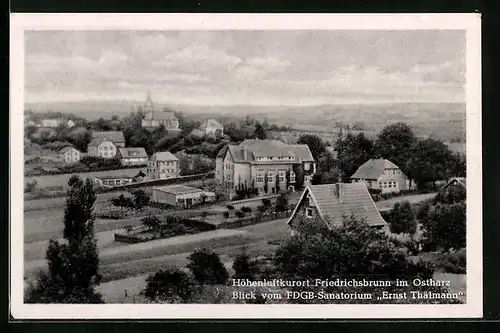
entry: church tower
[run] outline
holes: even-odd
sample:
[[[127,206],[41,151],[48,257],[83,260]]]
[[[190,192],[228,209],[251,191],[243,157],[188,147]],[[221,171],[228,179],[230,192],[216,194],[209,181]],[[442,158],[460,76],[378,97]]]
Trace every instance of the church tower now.
[[[146,101],[143,108],[143,111],[145,115],[145,119],[147,120],[151,120],[153,119],[153,115],[154,107],[150,92],[151,91],[148,91]]]

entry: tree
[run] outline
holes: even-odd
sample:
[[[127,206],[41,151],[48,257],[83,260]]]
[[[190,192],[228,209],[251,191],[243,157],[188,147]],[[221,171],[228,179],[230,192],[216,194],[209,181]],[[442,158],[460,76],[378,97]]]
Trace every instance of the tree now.
[[[162,225],[161,221],[158,217],[154,216],[147,216],[141,220],[142,224],[146,227],[156,236],[162,231],[160,230]]]
[[[288,192],[288,190],[290,186],[290,179],[291,173],[290,175],[290,170],[287,170],[286,173],[285,177],[287,178],[285,178],[286,184],[286,189]]]
[[[249,256],[246,252],[242,252],[236,257],[232,266],[235,272],[232,278],[235,279],[244,279],[253,280],[258,270],[258,268],[254,260],[251,260]]]
[[[441,248],[445,251],[449,251],[451,249],[458,250],[466,247],[466,206],[465,201],[456,203],[450,204],[438,203],[434,205],[429,205],[426,211],[421,212],[419,215],[422,224],[424,244],[427,249],[431,250]]]
[[[299,221],[295,226],[297,233],[282,244],[275,253],[274,260],[279,278],[294,280],[325,279],[331,280],[356,279],[358,277],[370,281],[393,281],[397,279],[412,280],[416,278],[425,279],[432,278],[433,272],[432,266],[420,261],[414,261],[409,257],[407,248],[394,242],[388,235],[371,227],[364,221],[352,216],[344,216],[343,224],[338,226],[333,225],[329,226],[322,220],[316,219],[306,219]],[[364,292],[373,294],[373,299],[368,302],[384,303],[378,298],[382,293],[381,288],[367,286],[345,287],[313,286],[309,288],[300,287],[300,291],[319,291],[340,293]],[[419,287],[414,286],[402,287],[393,284],[383,288],[383,291],[393,292],[414,291],[446,291],[440,288],[423,286]],[[459,303],[459,300],[443,300],[443,302]],[[358,299],[351,303],[360,303]],[[386,302],[393,303],[394,299]],[[307,302],[305,299],[298,302]],[[417,302],[426,302],[424,299]],[[317,299],[310,302],[318,302]]]
[[[51,239],[45,256],[48,262],[48,272],[42,272],[35,283],[29,287],[27,299],[27,303],[103,303],[101,293],[96,292],[95,287],[99,285],[101,278],[99,271],[99,259],[96,239],[94,232],[94,217],[93,208],[96,198],[96,194],[92,183],[88,178],[85,182],[77,176],[72,176],[68,183],[70,188],[68,189],[64,217],[64,226],[63,235],[66,241],[65,243],[60,243]]]
[[[293,171],[295,175],[295,190],[298,191],[302,190],[304,186],[305,179],[305,175],[303,166],[301,165],[297,165],[297,164],[293,166]]]
[[[398,234],[400,233],[412,235],[416,232],[417,225],[411,204],[407,201],[396,203],[391,211],[389,216],[390,228],[391,232]]]
[[[255,126],[255,137],[260,140],[264,140],[267,139],[267,135],[265,130],[261,124],[257,122]]]
[[[275,205],[275,211],[278,212],[283,212],[287,210],[288,208],[288,199],[285,194],[282,193],[276,200]]]
[[[323,142],[319,136],[306,134],[300,136],[297,142],[297,144],[303,144],[308,146],[313,156],[313,157],[316,161],[324,154],[326,150],[326,146],[324,142]]]
[[[280,179],[279,174],[276,174],[275,177],[275,193],[280,193]]]
[[[267,172],[264,176],[264,182],[263,189],[265,194],[268,194],[269,187],[268,183],[269,179],[268,180],[268,175]]]
[[[187,303],[196,290],[196,281],[186,273],[175,267],[169,267],[148,276],[146,280],[146,287],[144,291],[145,297],[152,301],[161,301],[171,303]]]
[[[127,234],[131,234],[130,233],[133,229],[134,227],[131,225],[125,225],[124,228],[126,230]]]
[[[205,249],[197,250],[188,257],[189,262],[187,267],[192,273],[195,279],[201,284],[224,284],[227,282],[229,275],[218,255],[209,249],[203,248]]]
[[[225,211],[224,213],[223,211],[223,217],[227,219],[228,219],[230,214],[229,215],[229,211]]]
[[[337,164],[339,169],[341,170],[343,181],[347,181],[356,172],[357,168],[368,160],[373,157],[374,143],[362,133],[355,135],[349,133],[342,139],[336,140],[335,149],[337,152]]]
[[[141,210],[145,207],[149,205],[150,201],[150,196],[143,190],[139,189],[134,191],[133,190],[134,200],[134,205],[136,209]]]
[[[415,181],[419,187],[423,187],[428,182],[433,182],[435,185],[435,181],[445,179],[449,177],[448,169],[450,161],[453,159],[453,154],[445,144],[438,140],[427,138],[429,139],[417,140],[416,139],[410,150],[410,155],[407,161],[406,169]]]
[[[375,143],[375,154],[379,157],[387,159],[399,166],[407,175],[411,179],[413,178],[411,173],[408,169],[408,162],[410,158],[413,146],[416,140],[416,138],[411,128],[407,124],[400,122],[386,126],[381,132],[380,132]]]

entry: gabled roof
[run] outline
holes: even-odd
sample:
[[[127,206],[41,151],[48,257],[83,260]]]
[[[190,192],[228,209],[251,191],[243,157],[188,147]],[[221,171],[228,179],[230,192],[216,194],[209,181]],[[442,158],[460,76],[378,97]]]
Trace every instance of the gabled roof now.
[[[276,161],[263,162],[256,160],[260,157],[291,157],[291,160],[279,160],[280,163],[299,163],[305,161],[315,161],[307,145],[289,145],[277,140],[246,140],[238,145],[229,145],[228,147],[234,162],[261,163],[276,163]]]
[[[308,185],[304,191],[297,205],[288,222],[289,224],[294,217],[305,196],[310,194],[311,199],[316,207],[322,219],[327,222],[332,226],[338,226],[342,225],[344,216],[349,217],[352,215],[364,219],[367,224],[371,226],[384,226],[387,224],[380,214],[366,186],[362,183],[338,183],[336,184]]]
[[[450,181],[443,186],[442,189],[444,189],[453,184],[456,185],[460,185],[466,188],[466,178],[464,177],[455,177],[451,179],[450,180]]]
[[[119,148],[119,152],[122,157],[132,157],[147,158],[148,156],[145,150],[145,148],[141,147],[130,147],[126,148]]]
[[[91,140],[91,141],[88,145],[88,147],[96,147],[100,145],[102,143],[106,141],[112,142],[113,144],[116,142],[106,138],[95,138]]]
[[[165,152],[158,152],[154,153],[151,157],[151,161],[177,161],[178,159],[176,156],[171,153],[167,151],[163,151]]]
[[[223,126],[217,121],[213,119],[208,119],[203,122],[199,128],[201,130],[205,131],[207,127],[214,128],[224,129],[223,128]]]
[[[125,139],[124,135],[122,131],[105,131],[101,132],[92,132],[92,139],[98,139],[103,140],[100,142],[107,140],[107,141],[111,141],[115,143],[125,143]]]
[[[222,149],[221,148],[217,154],[216,158],[224,158],[229,148],[229,146],[228,145],[224,146]]]
[[[383,174],[385,169],[399,169],[399,167],[390,161],[386,159],[370,159],[359,167],[356,172],[350,177],[356,179],[364,179],[377,180]]]
[[[73,150],[77,150],[77,151],[79,150],[75,148],[70,146],[66,146],[59,150],[59,153],[66,153],[68,151]]]

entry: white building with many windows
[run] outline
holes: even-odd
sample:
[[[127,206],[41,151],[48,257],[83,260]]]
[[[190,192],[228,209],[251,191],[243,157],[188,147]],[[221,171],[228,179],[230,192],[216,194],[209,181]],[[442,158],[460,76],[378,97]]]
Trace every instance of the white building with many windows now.
[[[398,192],[409,189],[409,180],[399,167],[392,162],[386,159],[370,159],[358,168],[356,172],[351,177],[351,182],[364,182],[367,188],[372,189],[380,189],[383,193]]]
[[[164,179],[176,177],[180,174],[179,162],[177,157],[171,153],[167,151],[163,152],[157,152],[152,155],[149,161],[148,166],[146,171],[146,175],[149,180]]]

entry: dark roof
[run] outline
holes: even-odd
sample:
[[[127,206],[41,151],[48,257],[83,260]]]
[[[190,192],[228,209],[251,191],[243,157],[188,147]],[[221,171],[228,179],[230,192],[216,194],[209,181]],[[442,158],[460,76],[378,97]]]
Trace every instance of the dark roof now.
[[[152,120],[166,120],[177,121],[177,117],[175,116],[174,112],[170,111],[153,111],[152,114]]]
[[[165,152],[157,152],[152,155],[151,160],[152,161],[175,161],[179,159],[174,155],[171,153],[167,151],[163,151]]]
[[[317,208],[322,219],[326,222],[333,226],[338,226],[342,225],[344,216],[348,217],[352,215],[364,219],[367,224],[371,226],[384,226],[387,224],[380,214],[366,186],[362,183],[339,183],[335,184],[309,185],[306,188],[288,223],[292,220],[298,208],[306,195],[310,194],[314,204]]]
[[[460,185],[466,188],[466,178],[464,177],[455,177],[451,179],[443,186],[442,189],[446,188],[451,185]]]
[[[119,148],[119,152],[122,157],[132,157],[147,158],[148,156],[144,148],[142,147],[130,147],[128,148]]]
[[[219,158],[224,158],[228,150],[229,146],[228,145],[224,146],[222,149],[218,150],[220,151],[218,152],[216,157]]]
[[[122,131],[105,131],[103,132],[92,132],[92,141],[97,140],[99,140],[95,142],[99,142],[98,144],[106,140],[108,141],[112,141],[114,143],[125,143],[125,139],[124,135]]]
[[[277,140],[246,140],[238,145],[229,145],[228,147],[234,162],[245,162],[257,164],[266,163],[276,163],[276,160],[270,161],[258,161],[257,158],[262,157],[272,157],[293,158],[289,160],[277,160],[281,163],[299,163],[305,161],[309,161],[313,162],[314,160],[309,148],[307,145],[289,145]]]
[[[399,167],[390,161],[386,159],[370,159],[359,167],[356,171],[351,177],[357,179],[367,179],[376,180],[383,174],[385,169],[399,169]]]

